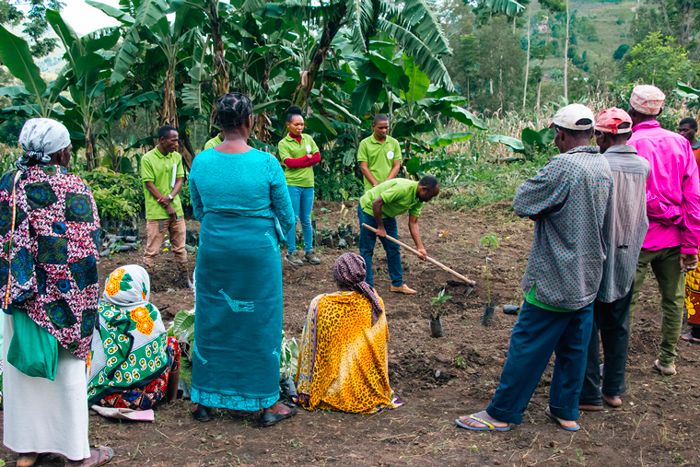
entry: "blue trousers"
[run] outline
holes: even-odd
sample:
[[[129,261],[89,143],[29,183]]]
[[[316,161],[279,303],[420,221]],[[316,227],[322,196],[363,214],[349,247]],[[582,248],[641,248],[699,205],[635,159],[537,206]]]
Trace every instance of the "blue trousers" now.
[[[359,243],[360,255],[364,258],[366,265],[366,281],[374,288],[372,261],[377,236],[372,232],[362,227],[362,222],[376,228],[376,222],[373,216],[366,214],[358,205],[358,216],[360,224],[360,238]],[[384,238],[379,238],[382,244],[387,256],[389,274],[391,279],[392,285],[400,287],[403,283],[403,270],[401,260],[400,247]],[[398,239],[398,226],[395,218],[383,218],[382,220],[386,231],[388,235]]]
[[[579,310],[570,312],[551,312],[525,302],[512,332],[508,354],[497,390],[486,412],[499,421],[517,424],[521,423],[523,414],[554,351],[556,357],[551,385],[549,406],[552,414],[562,419],[575,420],[579,418],[579,398],[586,368],[588,347],[592,330],[593,316],[593,303]]]
[[[313,209],[314,197],[314,188],[310,187],[288,186],[288,189],[292,204],[293,209],[296,217],[301,224],[304,243],[304,250],[308,252],[313,250],[313,230],[311,220],[311,214]],[[296,221],[287,234],[288,253],[291,254],[296,251]]]

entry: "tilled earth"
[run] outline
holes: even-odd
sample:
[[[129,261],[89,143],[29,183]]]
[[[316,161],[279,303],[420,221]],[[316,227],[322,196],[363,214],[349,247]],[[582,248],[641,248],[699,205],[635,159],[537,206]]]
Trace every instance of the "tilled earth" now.
[[[681,342],[677,377],[660,377],[652,368],[659,342],[660,317],[657,287],[649,276],[635,317],[628,369],[628,389],[622,409],[582,415],[582,430],[574,435],[559,429],[544,416],[552,368],[547,369],[525,415],[525,422],[509,433],[474,433],[454,428],[455,417],[485,408],[499,379],[515,317],[503,314],[499,306],[488,328],[479,323],[488,295],[487,278],[491,276],[493,300],[499,305],[520,302],[519,282],[528,256],[532,226],[529,221],[516,218],[505,204],[464,212],[449,211],[439,206],[426,207],[420,225],[429,254],[479,282],[475,290],[466,296],[464,288],[447,285],[447,293],[454,297],[440,307],[445,337],[430,338],[429,316],[438,309],[430,301],[450,280],[450,275],[405,253],[406,282],[420,292],[414,297],[391,295],[382,247],[376,249],[376,286],[386,303],[391,335],[389,367],[392,386],[406,403],[401,409],[368,415],[300,411],[297,417],[266,429],[257,428],[255,418],[239,418],[224,413],[210,423],[194,422],[189,415],[189,402],[181,400],[159,407],[154,424],[115,423],[91,414],[91,442],[110,445],[117,455],[110,465],[203,466],[292,464],[397,465],[700,465],[700,453],[695,446],[700,432],[700,347]],[[339,250],[320,249],[321,265],[284,270],[285,330],[288,336],[300,336],[308,303],[317,294],[335,290],[330,271]],[[159,258],[152,299],[168,321],[179,310],[193,307],[192,293],[170,288],[176,276],[171,255],[165,254]],[[352,204],[326,203],[317,206],[317,228],[333,229],[348,223],[358,229]],[[104,258],[99,266],[102,279],[116,266],[140,261],[140,251]],[[490,252],[480,246],[480,237],[491,232],[499,236],[500,247]],[[0,456],[14,466],[14,455],[1,449]],[[410,242],[405,219],[401,219],[400,234]],[[56,465],[57,459],[45,459],[43,465]]]

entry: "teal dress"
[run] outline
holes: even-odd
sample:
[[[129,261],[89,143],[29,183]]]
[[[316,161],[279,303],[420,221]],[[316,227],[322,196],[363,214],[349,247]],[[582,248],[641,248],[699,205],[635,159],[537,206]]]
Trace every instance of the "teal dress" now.
[[[202,152],[195,158],[190,172],[189,185],[194,216],[201,222],[199,246],[195,273],[196,285],[195,341],[193,350],[191,400],[204,406],[246,411],[255,411],[272,406],[279,398],[279,376],[283,307],[280,242],[295,220],[283,172],[278,161],[270,154],[253,149],[239,154],[221,153],[212,148]]]

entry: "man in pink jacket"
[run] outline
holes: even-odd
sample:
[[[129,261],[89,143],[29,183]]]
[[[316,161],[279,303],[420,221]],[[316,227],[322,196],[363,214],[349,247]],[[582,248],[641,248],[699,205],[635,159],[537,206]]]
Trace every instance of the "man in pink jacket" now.
[[[651,85],[635,86],[631,96],[629,113],[633,121],[633,134],[628,144],[636,148],[638,154],[650,163],[650,173],[647,182],[647,212],[649,227],[639,257],[634,287],[633,304],[636,302],[649,265],[651,265],[662,295],[662,335],[659,356],[653,366],[663,375],[676,375],[677,343],[681,332],[684,300],[684,273],[697,267],[697,255],[700,242],[700,186],[697,167],[690,144],[684,137],[662,128],[656,118],[661,113],[665,97],[662,91]]]

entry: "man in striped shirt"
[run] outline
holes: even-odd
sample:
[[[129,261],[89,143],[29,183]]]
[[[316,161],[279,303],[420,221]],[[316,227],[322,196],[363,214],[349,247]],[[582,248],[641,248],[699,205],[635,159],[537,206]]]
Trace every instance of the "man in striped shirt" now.
[[[648,162],[637,155],[636,149],[626,144],[631,135],[632,119],[623,109],[611,108],[600,112],[595,120],[595,137],[602,153],[609,163],[613,178],[613,190],[604,223],[604,233],[608,247],[606,259],[603,268],[603,276],[594,306],[594,317],[593,330],[588,351],[588,363],[579,406],[581,410],[595,411],[602,410],[604,401],[610,407],[620,407],[622,403],[621,395],[625,392],[625,371],[629,334],[629,311],[638,257],[648,228],[646,209],[646,181],[650,170]],[[601,390],[601,373],[599,367],[599,345],[602,340],[604,359],[603,381]]]

